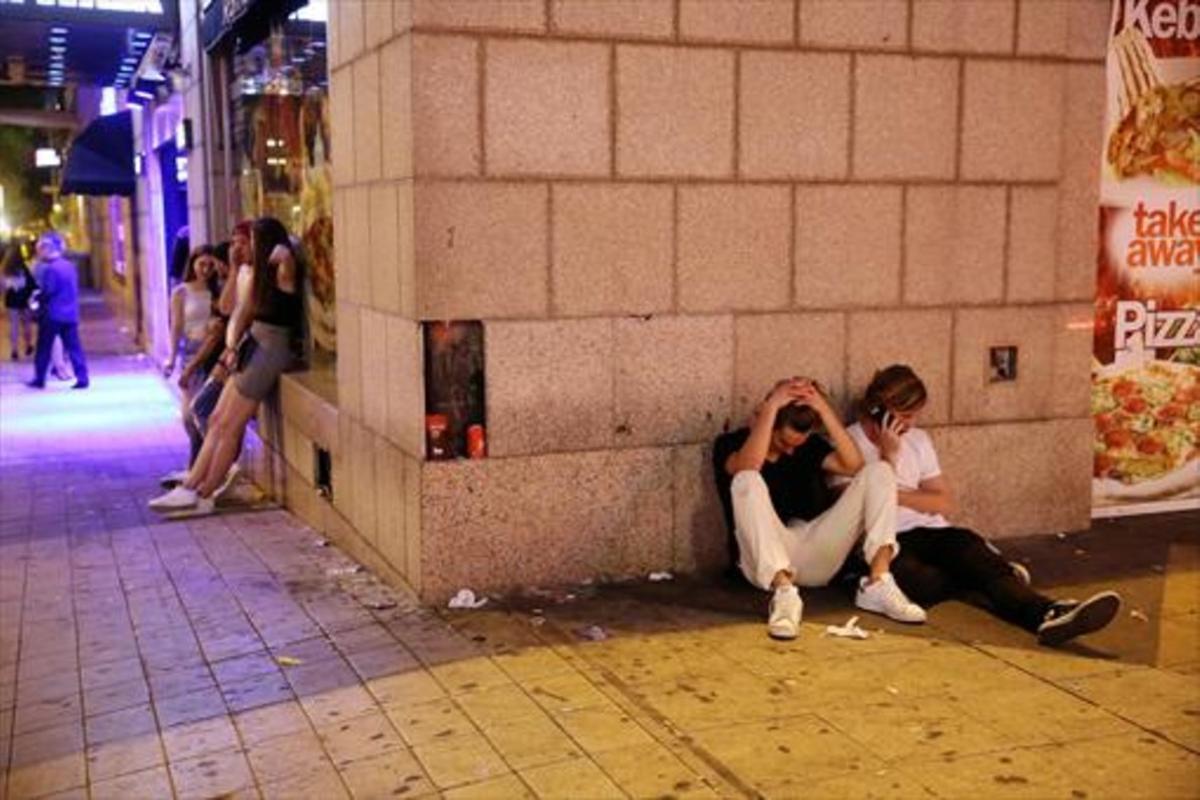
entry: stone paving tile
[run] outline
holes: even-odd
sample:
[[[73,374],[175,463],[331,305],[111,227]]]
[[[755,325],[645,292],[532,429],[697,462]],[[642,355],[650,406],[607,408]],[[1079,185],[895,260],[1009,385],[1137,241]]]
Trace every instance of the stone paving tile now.
[[[497,798],[510,798],[514,800],[526,800],[537,797],[525,783],[517,776],[510,774],[463,786],[446,791],[442,796],[447,800],[493,800]]]
[[[487,740],[477,733],[466,733],[446,738],[429,741],[413,746],[414,754],[434,784],[441,790],[477,782],[504,774],[509,771],[503,760]]]
[[[627,795],[605,774],[595,762],[587,759],[575,759],[527,769],[521,773],[521,778],[530,786],[537,797],[552,798],[584,797],[601,799],[612,798],[623,798]]]
[[[237,750],[230,750],[170,763],[170,772],[177,797],[183,800],[231,796],[257,796],[254,780],[244,754]]]
[[[407,798],[432,796],[437,793],[437,789],[415,756],[408,750],[394,752],[350,762],[341,768],[341,776],[354,798],[402,797]]]
[[[163,729],[161,736],[163,746],[169,759],[173,762],[181,761],[211,753],[238,748],[240,744],[236,730],[230,717],[224,716],[215,716],[210,718],[193,722],[187,722]]]
[[[96,780],[91,784],[90,791],[92,800],[130,800],[130,798],[168,798],[174,796],[167,770],[164,766],[123,775],[105,780]]]

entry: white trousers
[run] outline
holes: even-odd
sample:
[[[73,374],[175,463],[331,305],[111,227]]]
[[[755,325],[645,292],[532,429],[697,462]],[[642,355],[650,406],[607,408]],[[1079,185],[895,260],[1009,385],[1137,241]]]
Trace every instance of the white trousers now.
[[[791,571],[796,584],[803,586],[824,586],[835,576],[857,541],[862,539],[864,556],[869,564],[880,547],[891,545],[894,555],[900,551],[896,541],[896,484],[892,468],[883,461],[865,465],[844,490],[835,504],[818,517],[808,521],[794,519],[785,525],[773,507],[766,483],[758,471],[741,471],[733,477],[731,490],[736,534],[740,552],[740,569],[750,582],[762,589],[769,589],[776,574],[782,570]]]

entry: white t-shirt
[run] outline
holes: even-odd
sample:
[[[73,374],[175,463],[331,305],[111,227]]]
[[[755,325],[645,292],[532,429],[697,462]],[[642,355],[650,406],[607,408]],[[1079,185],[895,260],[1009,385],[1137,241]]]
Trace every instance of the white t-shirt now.
[[[898,488],[902,490],[917,490],[922,481],[941,475],[940,465],[931,439],[926,432],[918,428],[911,428],[901,436],[900,447],[895,467]],[[900,505],[897,510],[897,533],[922,527],[935,528],[949,527],[950,523],[940,514],[925,513]],[[858,446],[867,464],[881,460],[881,455],[877,446],[871,442],[861,424],[856,423],[848,427],[848,432]]]

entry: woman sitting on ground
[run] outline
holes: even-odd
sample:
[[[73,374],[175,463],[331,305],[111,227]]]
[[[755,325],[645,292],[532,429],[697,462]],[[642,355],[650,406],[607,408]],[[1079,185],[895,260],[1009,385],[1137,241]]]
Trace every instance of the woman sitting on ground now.
[[[222,363],[233,371],[233,378],[226,382],[209,422],[200,453],[183,484],[150,502],[150,508],[161,511],[193,510],[196,514],[213,513],[214,491],[224,483],[228,470],[238,454],[246,425],[256,412],[259,404],[274,388],[280,375],[296,363],[295,346],[303,321],[302,277],[285,228],[277,219],[265,217],[254,222],[251,239],[253,257],[251,281],[242,283],[248,296],[239,299],[236,310],[228,328],[227,349],[222,355]],[[241,336],[248,323],[248,335]]]
[[[947,599],[981,595],[994,615],[1034,633],[1042,645],[1058,645],[1078,636],[1097,631],[1111,622],[1121,605],[1117,593],[1103,590],[1083,601],[1050,599],[1029,587],[1029,575],[1023,566],[1006,561],[995,547],[973,530],[952,526],[947,517],[956,509],[949,483],[941,471],[932,439],[915,424],[927,401],[926,387],[912,369],[903,365],[892,365],[876,373],[865,393],[858,422],[847,429],[868,463],[883,460],[893,465],[898,489],[897,540],[901,550],[890,566],[897,585],[914,603],[927,608]]]

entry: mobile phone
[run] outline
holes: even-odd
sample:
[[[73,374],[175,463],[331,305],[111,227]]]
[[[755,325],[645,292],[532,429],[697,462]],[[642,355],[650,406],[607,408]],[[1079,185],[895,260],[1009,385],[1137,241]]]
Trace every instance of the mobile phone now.
[[[888,415],[888,412],[885,406],[880,404],[870,406],[867,411],[868,415],[878,424],[883,426]]]

